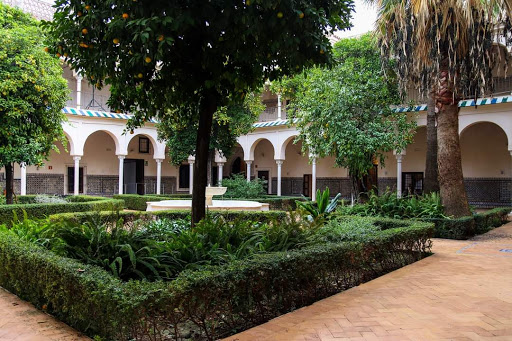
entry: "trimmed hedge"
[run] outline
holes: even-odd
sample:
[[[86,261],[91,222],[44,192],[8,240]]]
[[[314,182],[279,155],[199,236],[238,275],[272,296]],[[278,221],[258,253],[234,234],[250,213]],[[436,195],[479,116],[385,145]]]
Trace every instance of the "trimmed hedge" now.
[[[111,199],[100,197],[95,197],[80,196],[76,197],[67,197],[68,203],[56,204],[37,204],[33,203],[23,204],[0,205],[0,224],[11,225],[15,213],[19,218],[23,217],[23,212],[27,213],[28,218],[34,219],[43,218],[54,214],[68,212],[106,211],[117,211],[122,209],[125,203],[121,200]],[[25,202],[29,202],[30,197],[28,197]]]
[[[113,216],[116,219],[122,218],[126,224],[139,220],[147,221],[160,218],[164,218],[172,220],[179,219],[189,219],[191,214],[189,211],[175,210],[167,210],[165,211],[157,211],[153,212],[139,211],[130,212],[124,211],[114,212],[110,211],[96,212],[64,213],[55,214],[48,217],[53,221],[62,221],[64,220],[82,223],[97,215],[104,219],[112,219]],[[268,211],[264,212],[236,211],[210,211],[209,214],[214,217],[221,215],[227,220],[230,221],[237,219],[243,219],[261,222],[270,222],[276,220],[281,220],[285,218],[287,213],[283,211]]]
[[[423,219],[419,220],[435,224],[435,232],[434,237],[439,238],[462,240],[468,239],[472,237],[486,232],[502,225],[507,222],[508,215],[512,210],[512,208],[497,208],[486,212],[476,214],[470,217],[464,217],[453,219],[443,219],[439,218]]]
[[[51,252],[6,233],[0,233],[0,285],[40,308],[44,307],[58,318],[88,335],[117,340],[138,339],[163,339],[191,339],[205,339],[212,340],[223,337],[264,322],[276,316],[312,303],[317,300],[347,289],[420,259],[430,252],[433,225],[420,222],[392,222],[388,220],[383,224],[389,227],[378,234],[362,240],[310,247],[294,251],[262,254],[250,259],[234,261],[224,266],[209,266],[196,271],[184,271],[172,282],[119,281],[100,268],[86,265],[73,260],[57,256]],[[404,226],[396,228],[390,226]]]
[[[125,208],[132,210],[145,211],[147,207],[147,202],[152,201],[172,200],[191,199],[191,195],[148,195],[126,194],[121,195],[114,195],[114,199],[122,199],[125,203]],[[253,199],[230,199],[226,197],[220,198],[215,197],[215,200],[242,200],[257,201],[263,203],[268,203],[271,210],[296,210],[296,200],[300,201],[305,200],[301,197],[280,197],[268,195],[261,198]]]

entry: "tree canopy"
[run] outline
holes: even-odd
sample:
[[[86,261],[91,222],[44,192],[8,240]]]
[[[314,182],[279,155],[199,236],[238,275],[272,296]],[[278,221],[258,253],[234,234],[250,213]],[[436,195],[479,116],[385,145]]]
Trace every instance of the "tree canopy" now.
[[[64,139],[62,128],[62,123],[65,119],[62,109],[68,98],[67,83],[63,77],[59,59],[45,52],[39,23],[19,10],[7,6],[0,3],[0,145],[0,165],[6,166],[7,178],[7,199],[8,203],[12,202],[12,163],[24,163],[28,165],[39,165],[47,158],[51,150],[55,148],[55,140]]]
[[[337,30],[349,27],[350,13],[353,7],[352,0],[210,0],[193,0],[185,2],[154,1],[150,2],[101,0],[92,0],[86,3],[80,0],[57,0],[54,22],[47,24],[52,36],[57,42],[51,50],[64,56],[75,70],[83,70],[90,81],[101,87],[105,83],[112,85],[109,105],[116,109],[134,113],[135,117],[130,123],[131,127],[140,125],[151,116],[178,126],[197,121],[192,219],[195,223],[205,216],[206,169],[214,114],[219,108],[242,104],[245,95],[260,87],[267,78],[272,79],[301,70],[305,67],[331,61],[331,47],[327,35]]]
[[[312,68],[295,77],[273,85],[274,90],[282,92],[292,97],[291,105],[303,145],[304,150],[321,157],[334,155],[336,166],[347,168],[354,181],[360,181],[373,166],[377,159],[381,165],[385,163],[385,153],[395,150],[402,151],[412,141],[415,123],[408,120],[406,115],[391,109],[391,105],[400,103],[396,79],[386,78],[382,69],[379,51],[370,35],[365,35],[359,38],[341,40],[334,45],[334,56],[336,63],[332,68]]]

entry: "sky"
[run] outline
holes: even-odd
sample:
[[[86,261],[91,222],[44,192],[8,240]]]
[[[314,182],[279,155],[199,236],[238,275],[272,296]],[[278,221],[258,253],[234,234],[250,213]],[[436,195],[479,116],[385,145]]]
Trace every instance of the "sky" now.
[[[373,30],[375,21],[376,21],[377,11],[373,6],[366,5],[362,0],[355,0],[355,13],[353,13],[351,22],[353,26],[350,30],[338,32],[336,36],[340,38],[345,38],[360,35],[372,30]]]

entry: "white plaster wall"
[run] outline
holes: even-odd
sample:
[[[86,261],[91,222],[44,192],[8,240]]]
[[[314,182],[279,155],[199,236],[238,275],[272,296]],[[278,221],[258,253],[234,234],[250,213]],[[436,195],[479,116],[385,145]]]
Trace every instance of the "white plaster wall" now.
[[[328,178],[348,177],[348,170],[345,168],[341,168],[335,167],[335,157],[329,156],[325,158],[317,159],[317,177]]]
[[[282,177],[303,177],[304,174],[312,174],[312,167],[309,163],[309,155],[303,155],[301,150],[302,146],[302,142],[300,141],[294,145],[293,140],[288,143],[286,147],[285,158],[282,168]]]
[[[507,148],[507,139],[505,134],[501,128],[492,123],[483,122],[473,125],[462,132],[461,139],[461,146],[463,173],[465,177],[489,177],[498,178],[511,177],[512,160]]]
[[[406,150],[406,154],[402,160],[402,172],[424,172],[426,163],[426,127],[418,127],[413,143],[407,146]],[[397,158],[392,155],[393,159],[389,158],[390,163],[389,164],[392,168],[391,163]],[[395,173],[396,175],[396,162],[394,162]]]

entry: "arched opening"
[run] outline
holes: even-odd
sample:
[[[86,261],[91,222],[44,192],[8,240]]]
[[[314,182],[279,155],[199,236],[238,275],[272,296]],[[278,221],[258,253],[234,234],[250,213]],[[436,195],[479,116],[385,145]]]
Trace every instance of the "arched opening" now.
[[[490,207],[510,205],[511,200],[510,187],[512,174],[511,169],[511,158],[508,149],[508,140],[506,134],[500,126],[490,122],[479,122],[465,128],[461,133],[460,140],[464,179],[469,202],[473,205],[479,207]]]
[[[243,149],[240,144],[236,144],[230,157],[226,162],[225,167],[223,167],[223,178],[229,177],[236,174],[240,174],[245,175],[246,166],[244,160],[244,153]]]
[[[276,162],[274,158],[274,148],[272,144],[269,140],[265,139],[261,139],[255,143],[254,148],[254,159],[253,163],[254,167],[252,172],[251,170],[251,178],[258,178],[266,183],[264,185],[267,194],[276,193],[277,187],[277,167]]]
[[[309,163],[309,155],[302,152],[302,141],[294,143],[295,136],[289,138],[284,146],[284,159],[282,173],[282,195],[288,195],[299,196],[302,194],[308,197],[312,197],[312,177],[311,166]]]
[[[84,148],[84,154],[80,162],[81,173],[83,171],[84,193],[95,195],[112,195],[117,193],[119,181],[119,160],[116,154],[116,142],[113,135],[105,131],[96,131],[87,137]]]
[[[144,134],[131,135],[132,136],[128,144],[127,155],[124,161],[124,173],[123,180],[125,189],[124,193],[129,194],[156,194],[157,174],[157,165],[154,159],[155,149],[155,145],[156,143],[152,137]]]
[[[423,195],[424,173],[426,165],[427,135],[427,131],[425,126],[421,126],[416,129],[416,133],[414,136],[413,142],[406,147],[406,154],[403,158],[402,163],[402,188],[404,196],[411,195]]]

